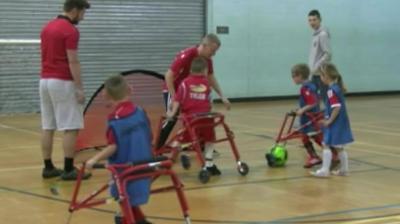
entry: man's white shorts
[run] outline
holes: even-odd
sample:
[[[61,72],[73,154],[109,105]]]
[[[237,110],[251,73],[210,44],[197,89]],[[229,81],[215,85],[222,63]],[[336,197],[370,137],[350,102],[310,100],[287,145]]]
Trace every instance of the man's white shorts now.
[[[71,81],[62,80],[54,79],[41,79],[39,86],[41,108],[42,130],[57,130],[61,131],[68,130],[75,130],[83,128],[83,106],[77,102],[75,84]]]

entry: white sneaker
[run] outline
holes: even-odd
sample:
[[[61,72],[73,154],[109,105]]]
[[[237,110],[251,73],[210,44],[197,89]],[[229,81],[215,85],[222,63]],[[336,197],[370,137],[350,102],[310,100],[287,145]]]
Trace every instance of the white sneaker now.
[[[335,176],[348,176],[348,174],[349,176],[348,171],[334,170],[330,172],[332,173],[331,174]]]
[[[316,177],[325,178],[329,177],[330,176],[329,172],[325,172],[321,169],[318,170],[314,171],[311,171],[310,173],[311,175]]]

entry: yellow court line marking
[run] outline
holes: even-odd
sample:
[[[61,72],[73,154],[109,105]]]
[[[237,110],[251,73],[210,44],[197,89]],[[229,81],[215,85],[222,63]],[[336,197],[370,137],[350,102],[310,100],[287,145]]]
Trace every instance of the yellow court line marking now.
[[[367,150],[353,147],[352,146],[350,150],[352,151],[355,150],[353,151],[358,151],[372,154],[381,155],[385,156],[396,157],[400,158],[400,155],[392,153],[388,153],[376,151],[368,150]]]
[[[41,132],[33,131],[27,129],[19,128],[3,124],[0,123],[0,128],[9,129],[25,133],[33,135],[41,136]],[[55,136],[54,139],[58,140],[62,140],[62,138],[58,137]]]
[[[400,134],[398,133],[389,132],[385,131],[373,130],[369,130],[357,128],[352,127],[352,129],[353,131],[364,132],[377,134],[384,135],[395,136],[400,137]]]
[[[278,117],[278,116],[263,115],[262,113],[251,111],[247,112],[246,111],[246,115],[251,115],[252,117],[268,119],[273,120],[279,121],[283,121],[285,114],[286,113],[282,113],[282,116]],[[358,122],[350,121],[351,125],[360,125],[371,124],[375,124],[375,122]]]
[[[363,142],[356,141],[350,145],[355,145],[350,147],[350,150],[353,150],[367,153],[372,154],[385,156],[396,157],[400,158],[400,154],[398,154],[386,152],[375,151],[358,148],[362,146],[357,147],[356,145],[367,145],[379,148],[380,149],[386,149],[399,150],[399,148],[396,148],[391,146],[383,145],[379,145]],[[249,129],[253,131],[257,131],[261,130],[265,132],[263,133],[269,132],[265,130],[267,129],[255,128],[250,126],[239,124],[241,125],[236,124],[236,126],[237,126]]]
[[[269,133],[267,134],[272,134],[275,135],[271,137],[273,137],[275,136],[277,131],[275,130],[270,129],[266,128],[260,128],[247,125],[246,125],[242,123],[237,122],[233,125],[230,126],[233,127],[237,127],[246,129],[246,131],[253,131],[259,133],[257,132],[262,132],[258,134],[262,134]],[[235,132],[234,128],[233,131],[234,132]]]
[[[251,111],[247,111],[245,112],[246,116],[250,115],[250,116],[258,118],[274,120],[283,120],[285,115],[285,113],[281,114],[283,115],[279,117],[277,116],[266,115],[264,114]]]
[[[352,142],[351,145],[363,145],[375,147],[377,150],[377,151],[381,149],[387,149],[397,151],[399,151],[399,147],[391,146],[392,145],[378,144],[370,143],[356,140],[353,144]]]
[[[351,150],[354,150],[368,153],[373,154],[387,156],[396,157],[400,157],[400,154],[398,154],[387,152],[382,152],[369,150],[358,148],[362,146],[357,147],[357,148],[353,146],[352,148],[351,146]],[[366,145],[370,146],[375,147],[378,149],[382,149],[399,150],[399,148],[387,145],[379,144],[379,145],[371,143],[357,141],[351,144],[352,145]],[[262,131],[265,133],[272,134],[273,132],[268,129],[263,129],[241,124],[236,123],[235,126],[245,128],[248,130],[255,131],[255,132]]]
[[[40,144],[31,144],[33,145],[19,146],[10,146],[0,147],[0,152],[3,151],[15,150],[22,149],[20,150],[25,149],[35,149],[40,148]]]
[[[398,120],[393,120],[389,119],[386,121],[382,121],[382,123],[387,123],[394,124],[392,123],[399,124],[400,124],[400,121]]]
[[[365,220],[355,221],[346,222],[343,224],[399,224],[400,222],[400,216],[392,216],[390,217],[378,218]],[[389,221],[391,222],[388,222]]]
[[[23,171],[28,170],[38,169],[42,169],[44,167],[41,165],[39,166],[28,166],[22,167],[10,168],[6,168],[0,169],[0,173],[5,172]]]
[[[400,125],[397,129],[397,127],[387,127],[383,125],[382,126],[369,124],[358,124],[355,126],[359,126],[359,128],[363,127],[363,126],[367,128],[381,129],[382,130],[394,132],[400,132]]]
[[[3,124],[0,123],[0,127],[2,128],[9,129],[17,131],[26,133],[40,136],[41,134],[40,132],[32,131],[27,129],[19,128]]]

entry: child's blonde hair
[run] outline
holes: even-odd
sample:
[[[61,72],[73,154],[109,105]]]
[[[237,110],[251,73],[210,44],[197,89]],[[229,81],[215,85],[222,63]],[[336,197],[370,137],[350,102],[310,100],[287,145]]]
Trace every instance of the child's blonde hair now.
[[[105,89],[108,95],[114,100],[120,100],[124,98],[128,95],[128,85],[125,79],[120,75],[112,75],[105,81],[104,86]]]
[[[202,73],[208,68],[208,64],[205,58],[201,57],[197,57],[192,61],[191,66],[191,72],[194,73]]]
[[[330,63],[325,63],[320,67],[321,73],[322,76],[326,76],[331,80],[335,81],[339,85],[343,92],[346,92],[347,90],[344,84],[342,77],[337,68],[334,64]]]
[[[293,66],[291,70],[292,74],[292,76],[301,76],[302,80],[307,80],[309,78],[310,74],[310,70],[307,64],[301,63],[303,64],[297,64]]]

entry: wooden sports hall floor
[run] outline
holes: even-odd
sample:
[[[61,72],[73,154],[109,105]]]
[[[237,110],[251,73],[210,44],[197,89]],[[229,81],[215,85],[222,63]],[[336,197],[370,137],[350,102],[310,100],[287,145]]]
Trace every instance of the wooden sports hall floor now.
[[[348,98],[348,106],[356,142],[348,147],[351,173],[349,177],[333,177],[329,179],[312,179],[306,170],[302,168],[304,154],[297,141],[289,143],[289,160],[286,168],[267,168],[264,156],[266,150],[270,148],[285,112],[295,107],[295,100],[271,102],[247,103],[235,103],[231,112],[226,113],[228,123],[236,134],[236,141],[244,161],[248,163],[251,169],[248,177],[239,177],[227,144],[221,144],[216,146],[221,155],[216,161],[223,171],[222,177],[212,179],[208,184],[200,184],[197,179],[198,167],[194,166],[188,171],[183,171],[178,163],[174,166],[185,185],[185,191],[190,207],[190,213],[194,223],[258,224],[265,223],[355,223],[359,224],[400,223],[400,95],[395,96],[361,97]],[[55,180],[43,181],[40,176],[41,170],[39,115],[27,115],[0,116],[0,223],[60,224],[66,222],[68,203],[74,183]],[[152,196],[149,204],[144,207],[145,212],[153,223],[170,224],[183,223],[175,194],[169,192]],[[75,213],[70,224],[113,224],[113,215],[116,208],[116,204],[109,204],[97,210],[86,210]],[[95,172],[92,179],[84,183],[83,192],[88,192],[107,180],[109,174],[101,170]],[[62,162],[60,139],[55,142],[55,161],[60,167]],[[49,190],[52,185],[59,189],[59,195],[53,195]],[[84,153],[79,155],[80,159],[89,156]],[[166,179],[162,179],[158,183],[167,183]]]

